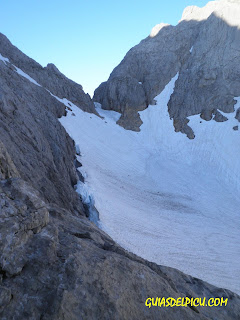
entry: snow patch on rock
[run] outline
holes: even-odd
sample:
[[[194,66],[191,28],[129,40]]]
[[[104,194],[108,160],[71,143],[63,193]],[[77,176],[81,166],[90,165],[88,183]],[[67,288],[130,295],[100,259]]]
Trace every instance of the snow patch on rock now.
[[[161,23],[159,24],[158,24],[154,27],[152,29],[150,34],[150,38],[151,36],[152,38],[158,35],[159,32],[165,27],[171,26],[170,25],[165,23]]]
[[[42,86],[38,83],[32,78],[24,72],[19,68],[14,65],[13,65],[16,70],[17,73],[31,82],[36,85],[41,87]]]
[[[2,56],[0,52],[0,61],[2,61],[4,62],[5,65],[7,61],[9,64],[9,59]]]

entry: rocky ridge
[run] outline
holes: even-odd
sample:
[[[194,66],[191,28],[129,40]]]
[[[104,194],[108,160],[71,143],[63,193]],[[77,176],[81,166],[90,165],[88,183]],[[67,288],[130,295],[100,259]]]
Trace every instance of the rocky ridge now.
[[[235,112],[234,107],[236,102],[234,98],[240,96],[239,76],[240,72],[240,60],[239,49],[240,25],[239,21],[240,11],[240,1],[221,0],[209,2],[205,7],[201,8],[194,6],[186,8],[181,20],[177,26],[173,26],[165,24],[160,24],[154,27],[149,37],[143,40],[128,52],[122,61],[112,72],[107,82],[102,83],[95,91],[94,100],[102,104],[102,108],[119,111],[122,115],[118,122],[123,128],[139,131],[142,123],[138,113],[150,104],[154,104],[154,97],[158,95],[175,75],[179,73],[175,88],[168,105],[170,118],[172,118],[175,131],[180,131],[186,134],[191,140],[195,136],[193,130],[187,125],[189,116],[199,114],[204,120],[227,121],[227,117],[221,113]],[[239,110],[236,115],[238,119]]]
[[[77,105],[84,111],[90,112],[96,114],[96,109],[95,111],[94,105],[89,95],[84,93],[82,86],[76,83],[69,79],[59,71],[55,65],[51,63],[44,67],[32,59],[27,56],[17,48],[11,44],[9,40],[2,34],[0,32],[0,42],[1,52],[2,56],[6,56],[10,60],[12,64],[19,68],[31,77],[37,81],[40,85],[49,90],[53,94],[60,98],[64,98],[71,99],[73,103]]]

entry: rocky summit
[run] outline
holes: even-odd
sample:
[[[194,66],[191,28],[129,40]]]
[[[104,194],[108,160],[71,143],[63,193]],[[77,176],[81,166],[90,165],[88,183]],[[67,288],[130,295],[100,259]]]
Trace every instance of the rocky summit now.
[[[146,108],[150,104],[154,104],[154,97],[158,95],[175,75],[179,74],[174,91],[168,104],[169,115],[173,122],[176,132],[185,133],[191,140],[195,136],[194,131],[188,125],[188,116],[199,114],[206,121],[213,119],[218,122],[226,121],[228,117],[222,116],[221,111],[227,113],[233,112],[235,103],[234,97],[240,96],[240,57],[239,53],[240,47],[240,0],[221,0],[209,2],[203,9],[195,6],[187,7],[183,13],[182,18],[177,26],[162,24],[155,26],[148,37],[142,41],[128,52],[122,61],[112,72],[107,82],[102,83],[95,91],[94,100],[101,103],[103,108],[117,111],[123,114],[117,123],[127,129],[139,131],[142,123],[138,112]]]
[[[85,319],[128,320],[162,319],[167,320],[216,319],[221,320],[240,319],[240,296],[226,289],[220,288],[171,268],[147,261],[124,249],[88,219],[88,208],[74,188],[78,182],[84,180],[77,169],[81,164],[76,158],[76,145],[59,121],[71,108],[71,102],[83,111],[100,118],[89,95],[85,94],[81,86],[68,79],[51,63],[44,68],[12,45],[4,35],[0,33],[0,320],[7,320],[81,320]],[[142,122],[137,111],[145,109],[164,88],[167,83],[179,72],[179,76],[169,103],[169,113],[174,122],[175,129],[187,134],[190,139],[195,134],[187,124],[189,115],[198,114],[205,120],[213,117],[217,121],[226,121],[219,111],[233,112],[234,96],[240,96],[239,75],[239,24],[240,8],[239,1],[222,1],[212,2],[202,9],[195,7],[187,8],[179,25],[175,27],[161,24],[154,28],[150,36],[129,52],[121,63],[113,72],[107,82],[102,84],[95,92],[94,100],[99,101],[104,108],[121,112],[121,117],[118,123],[125,128],[138,131]],[[190,298],[220,298],[229,299],[225,307],[190,306],[169,308],[153,307],[149,308],[145,304],[146,299],[155,297]]]

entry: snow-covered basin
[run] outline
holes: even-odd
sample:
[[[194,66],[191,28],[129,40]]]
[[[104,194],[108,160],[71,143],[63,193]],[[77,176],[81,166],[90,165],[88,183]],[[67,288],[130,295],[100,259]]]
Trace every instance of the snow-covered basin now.
[[[189,117],[189,124],[193,129],[197,138],[190,140],[181,133],[175,132],[167,110],[167,104],[174,87],[176,75],[157,98],[157,105],[149,107],[140,113],[143,124],[139,133],[125,130],[116,124],[120,115],[113,111],[104,111],[98,103],[96,109],[104,119],[84,112],[72,104],[72,112],[68,111],[67,116],[59,119],[81,150],[81,160],[86,176],[86,182],[90,193],[94,195],[95,205],[100,214],[100,227],[126,249],[149,260],[160,264],[177,268],[184,272],[207,281],[217,286],[227,288],[240,294],[240,202],[239,198],[240,182],[240,131],[233,131],[233,126],[238,125],[235,114],[225,114],[229,120],[222,123],[201,120],[199,115]]]

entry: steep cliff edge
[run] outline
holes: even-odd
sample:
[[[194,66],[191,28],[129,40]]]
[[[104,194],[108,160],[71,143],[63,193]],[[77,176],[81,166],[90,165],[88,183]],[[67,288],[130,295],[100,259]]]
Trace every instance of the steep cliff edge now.
[[[15,68],[13,64],[4,59],[1,52],[0,69],[0,138],[1,142],[6,148],[10,158],[15,165],[21,177],[38,189],[47,201],[81,212],[81,205],[72,187],[77,181],[76,171],[73,162],[75,155],[74,144],[60,124],[57,119],[65,114],[65,107],[50,94],[45,88],[30,81],[22,75],[23,71]],[[14,51],[14,46],[10,49]]]
[[[4,320],[13,319],[110,319],[213,319],[216,315],[218,319],[238,319],[240,312],[240,297],[228,290],[220,289],[170,268],[162,267],[142,259],[124,250],[102,231],[85,218],[83,205],[73,187],[78,179],[74,164],[75,156],[74,144],[58,120],[65,112],[65,107],[54,95],[60,94],[58,98],[65,97],[72,101],[81,97],[77,103],[81,108],[81,101],[85,99],[81,88],[66,79],[59,83],[54,70],[52,75],[43,71],[40,66],[34,67],[36,62],[26,57],[22,58],[18,50],[13,47],[6,49],[6,38],[1,35],[0,51],[0,238],[0,318]],[[159,296],[172,297],[223,297],[229,299],[227,307],[204,307],[146,308],[145,303],[146,298]],[[92,104],[90,100],[88,112],[93,112]]]
[[[52,93],[60,98],[65,98],[70,99],[84,111],[96,113],[93,103],[89,95],[84,93],[82,86],[76,83],[69,79],[60,72],[54,64],[49,64],[45,67],[43,67],[38,63],[32,59],[27,56],[17,48],[11,44],[11,43],[4,35],[0,33],[0,39],[1,55],[8,57],[12,64],[19,68],[37,81],[41,85]]]
[[[240,96],[239,84],[240,64],[239,52],[240,48],[240,33],[239,29],[240,1],[219,0],[210,2],[202,9],[194,6],[186,8],[183,14],[182,19],[177,26],[162,24],[155,26],[150,35],[127,53],[123,60],[112,72],[107,82],[101,84],[95,91],[94,100],[102,104],[103,109],[119,111],[122,115],[118,122],[123,128],[139,131],[142,123],[138,113],[150,104],[154,104],[153,98],[159,94],[174,75],[179,74],[174,91],[168,105],[169,113],[176,131],[180,131],[186,134],[190,139],[194,138],[194,131],[187,125],[189,116],[199,114],[205,120],[225,121],[228,119],[222,116],[220,110],[227,113],[233,112],[235,103],[234,97]]]

